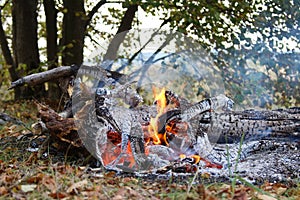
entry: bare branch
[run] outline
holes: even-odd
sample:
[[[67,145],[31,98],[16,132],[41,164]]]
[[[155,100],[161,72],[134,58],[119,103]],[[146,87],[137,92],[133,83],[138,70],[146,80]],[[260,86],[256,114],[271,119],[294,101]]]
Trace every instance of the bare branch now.
[[[160,53],[163,48],[167,46],[172,39],[172,34],[170,34],[163,43],[148,59],[139,70],[137,70],[129,76],[133,77],[132,78],[137,76],[140,72],[141,74],[140,78],[141,77],[138,82],[138,86],[140,86],[141,82],[143,77],[145,77],[145,74],[149,68],[153,63],[155,56]]]
[[[148,41],[135,53],[132,56],[128,61],[127,63],[123,65],[118,69],[115,71],[120,71],[124,69],[126,66],[131,64],[132,62],[141,51],[151,42],[154,37],[158,34],[159,30],[161,30],[162,27],[169,22],[170,22],[170,19],[167,19],[163,21],[163,22],[157,30],[153,33],[152,34]]]
[[[90,22],[95,14],[96,12],[97,14],[97,12],[101,6],[103,6],[106,2],[107,4],[107,0],[102,0],[98,2],[92,9],[89,13],[88,13],[86,22],[85,27],[87,27],[90,23]]]
[[[153,60],[153,64],[161,60],[163,60],[167,58],[175,55],[179,53],[177,52],[175,53],[171,53],[165,56],[159,58],[155,60]]]
[[[127,31],[131,29],[133,20],[136,12],[138,9],[138,5],[134,4],[135,5],[130,5],[126,11],[122,19],[121,23],[117,32],[115,36],[109,45],[105,55],[103,61],[108,60],[115,60],[117,56],[117,52],[120,46],[120,45],[124,40],[127,33]],[[109,69],[110,69],[110,67],[106,68]]]
[[[86,35],[91,41],[92,42],[98,45],[101,45],[97,42],[99,41],[97,41],[93,38],[91,34],[87,33]]]

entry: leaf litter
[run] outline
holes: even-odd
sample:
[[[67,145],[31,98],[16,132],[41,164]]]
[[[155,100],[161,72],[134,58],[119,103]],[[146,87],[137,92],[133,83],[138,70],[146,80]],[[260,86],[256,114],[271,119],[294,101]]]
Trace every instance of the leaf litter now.
[[[184,180],[150,180],[132,176],[121,176],[114,172],[105,170],[101,168],[96,171],[88,166],[83,164],[82,160],[66,159],[68,156],[63,155],[64,160],[55,159],[56,155],[49,154],[46,158],[38,157],[36,152],[30,152],[26,150],[33,135],[24,126],[8,122],[0,125],[0,199],[26,199],[30,198],[57,199],[157,199],[225,199],[229,198],[234,199],[297,199],[300,195],[300,184],[292,186],[279,183],[270,183],[266,182],[262,185],[258,186],[260,190],[245,184],[236,184],[232,195],[232,186],[229,182],[216,181],[209,184],[202,183],[192,184],[190,179]],[[22,102],[0,102],[1,106],[1,111],[17,117],[28,127],[37,120],[37,110],[32,101],[24,101]],[[209,178],[209,174],[198,174],[203,179]],[[261,190],[267,193],[261,193]],[[188,186],[190,189],[188,193]]]

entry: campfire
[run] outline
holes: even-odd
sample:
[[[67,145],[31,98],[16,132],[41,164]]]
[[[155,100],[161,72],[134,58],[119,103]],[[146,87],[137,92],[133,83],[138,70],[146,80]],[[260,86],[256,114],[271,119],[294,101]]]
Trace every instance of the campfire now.
[[[123,170],[138,171],[143,170],[156,169],[176,163],[179,169],[184,166],[186,172],[195,170],[195,166],[199,164],[201,160],[209,167],[221,168],[222,166],[208,161],[201,157],[198,150],[199,146],[203,149],[211,150],[207,136],[203,133],[199,133],[198,127],[193,127],[195,123],[202,114],[206,112],[211,112],[219,107],[230,109],[234,102],[224,95],[201,101],[194,104],[190,104],[187,109],[181,109],[181,105],[180,98],[174,93],[164,88],[152,87],[153,95],[153,105],[137,105],[136,101],[142,102],[141,97],[128,85],[120,86],[111,90],[103,88],[96,90],[95,102],[87,101],[85,106],[75,115],[79,129],[80,136],[88,150],[107,168],[119,170]],[[130,109],[118,105],[117,99],[121,99],[130,105]],[[82,91],[88,91],[85,85],[81,84]],[[133,101],[135,106],[131,106]],[[207,140],[205,143],[201,140]]]
[[[201,173],[211,172],[220,178],[224,173],[227,177],[231,176],[230,166],[236,165],[238,171],[243,172],[242,176],[249,177],[260,181],[262,177],[268,180],[280,181],[293,179],[298,180],[299,174],[299,147],[300,107],[295,107],[271,110],[259,110],[251,109],[236,111],[229,111],[233,106],[233,101],[223,94],[200,101],[194,98],[178,96],[169,90],[172,86],[162,82],[165,87],[147,89],[148,94],[140,93],[130,86],[135,85],[128,76],[116,74],[106,71],[100,67],[80,66],[72,93],[72,101],[67,103],[63,112],[58,113],[48,106],[37,103],[38,107],[40,120],[32,127],[40,137],[46,136],[48,142],[41,146],[40,153],[46,152],[50,145],[59,151],[68,153],[81,158],[87,158],[91,154],[107,169],[129,172],[139,172],[144,171],[147,175],[152,168],[156,172],[194,172],[199,169]],[[22,78],[13,83],[11,87],[16,87],[26,83],[36,83],[37,78],[42,77],[44,81],[50,80],[50,75],[62,70],[72,74],[76,71],[73,67],[66,66],[47,72]],[[86,81],[89,75],[93,81]],[[154,95],[149,99],[149,93]],[[224,110],[219,113],[218,108]],[[80,81],[81,76],[84,81]],[[182,94],[179,90],[178,94]]]

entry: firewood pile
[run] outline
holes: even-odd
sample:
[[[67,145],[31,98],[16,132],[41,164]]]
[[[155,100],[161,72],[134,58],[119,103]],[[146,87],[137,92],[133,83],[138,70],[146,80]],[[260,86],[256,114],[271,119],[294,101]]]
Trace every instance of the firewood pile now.
[[[146,103],[135,87],[135,82],[128,81],[126,76],[117,75],[98,68],[85,66],[78,71],[77,76],[73,83],[70,100],[62,113],[58,113],[45,105],[38,104],[39,108],[40,121],[33,127],[49,135],[49,139],[61,152],[71,148],[78,149],[85,155],[91,154],[107,169],[126,172],[132,172],[140,174],[155,173],[165,174],[170,171],[178,173],[193,173],[201,171],[216,176],[231,176],[233,171],[250,180],[266,179],[275,180],[295,179],[300,173],[297,167],[300,163],[299,149],[300,145],[300,108],[258,111],[254,110],[234,111],[234,102],[223,94],[196,102],[192,102],[174,93],[166,88],[153,86],[152,103]],[[24,78],[22,83],[14,83],[13,87],[23,84],[30,84],[29,79]],[[85,77],[93,76],[92,80]],[[238,163],[234,169],[234,163]]]

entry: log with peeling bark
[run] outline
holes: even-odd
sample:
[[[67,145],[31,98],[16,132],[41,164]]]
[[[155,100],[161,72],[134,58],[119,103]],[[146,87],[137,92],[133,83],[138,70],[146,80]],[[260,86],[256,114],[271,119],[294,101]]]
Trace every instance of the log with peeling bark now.
[[[76,131],[77,131],[73,118],[64,118],[62,117],[48,106],[40,104],[36,104],[38,105],[39,114],[41,121],[45,126],[47,128],[43,131],[48,131],[46,132],[50,133],[50,137],[52,137],[53,141],[60,141],[68,143],[76,147],[80,147],[82,146],[78,135]]]
[[[218,137],[213,140],[219,141],[217,143],[239,142],[243,134],[245,134],[245,139],[252,140],[258,140],[264,138],[285,138],[300,137],[300,107],[292,107],[294,108],[271,110],[266,110],[262,111],[252,110],[237,111],[222,113],[217,113],[210,115],[204,116],[200,121],[200,125],[205,132],[209,132],[211,137]]]
[[[219,133],[218,136],[223,144],[225,136],[228,139],[240,138],[242,134],[246,134],[246,138],[252,139],[251,137],[258,140],[267,134],[271,137],[277,138],[280,137],[299,137],[300,127],[300,108],[291,108],[289,109],[261,111],[248,110],[244,111],[234,111],[216,114],[208,118],[204,116],[199,122],[200,125],[203,131],[207,131],[209,135]],[[70,144],[75,147],[83,147],[82,143],[76,132],[78,128],[75,124],[73,118],[65,118],[59,113],[44,105],[38,104],[41,121],[46,125],[46,129],[54,140],[59,140]]]
[[[208,112],[200,117],[198,122],[200,131],[204,131],[210,136],[217,133],[221,143],[214,145],[208,156],[203,158],[214,163],[219,163],[223,164],[214,166],[226,166],[227,158],[234,160],[239,156],[239,143],[227,144],[222,144],[225,138],[230,138],[239,140],[243,134],[246,134],[245,140],[242,147],[242,161],[239,170],[248,169],[245,175],[256,179],[261,176],[260,172],[266,170],[281,170],[283,178],[288,177],[296,177],[299,173],[299,169],[294,170],[292,175],[285,172],[282,166],[288,165],[292,170],[294,166],[299,166],[299,157],[300,139],[299,135],[300,129],[300,108],[295,107],[287,109],[258,111],[256,110],[234,111],[217,113],[212,113]],[[39,106],[39,112],[41,120],[45,127],[44,129],[49,133],[51,143],[60,151],[66,150],[76,158],[76,152],[85,152],[85,156],[92,155],[106,167],[108,163],[103,162],[97,153],[97,151],[108,139],[113,143],[112,148],[121,143],[121,136],[115,132],[107,132],[107,138],[102,140],[98,140],[99,131],[101,123],[94,124],[96,119],[91,120],[86,116],[81,116],[88,114],[95,118],[94,112],[85,108],[94,109],[92,103],[89,107],[83,106],[81,110],[77,113],[77,119],[86,125],[83,126],[85,132],[81,132],[80,138],[77,132],[81,127],[79,122],[75,123],[75,118],[65,118],[60,114],[45,106]],[[156,153],[167,157],[173,153],[166,150],[171,148],[160,145],[154,146],[150,149],[152,154]],[[169,163],[162,159],[156,161],[162,166],[173,166],[172,169],[175,173],[182,166],[175,163]],[[178,139],[175,133],[173,137],[167,137],[174,145]],[[265,180],[272,180],[274,174],[268,172]],[[183,163],[184,167],[182,172],[189,172],[186,167],[188,163]],[[217,173],[225,173],[229,170],[225,169],[222,171],[217,171]],[[265,159],[269,160],[269,166],[264,163]],[[256,162],[255,167],[251,167],[253,162]],[[131,111],[139,113],[139,109]],[[287,163],[284,163],[286,159],[291,160]],[[129,171],[126,167],[121,170]],[[70,146],[73,150],[69,151]],[[226,146],[230,145],[228,150]],[[261,155],[266,158],[262,159]],[[197,136],[203,137],[201,134]],[[264,138],[267,134],[268,138]],[[227,151],[230,153],[228,157]],[[85,144],[92,144],[87,146]]]
[[[76,74],[77,70],[78,70],[78,66],[73,65],[71,66],[64,66],[60,67],[50,70],[44,72],[36,73],[23,77],[11,83],[11,85],[9,89],[12,89],[16,87],[19,87],[26,84],[31,85],[31,86],[41,84],[45,82],[57,79],[62,77],[69,76]]]
[[[83,73],[92,74],[96,76],[94,77],[111,77],[117,80],[121,78],[123,75],[117,72],[106,70],[98,66],[88,66],[84,65],[80,66],[74,65],[70,65],[72,66],[63,66],[52,69],[44,72],[36,73],[23,77],[17,80],[12,82],[10,88],[8,89],[12,89],[26,84],[32,86],[59,79],[59,78],[68,77],[75,75],[79,72]]]

